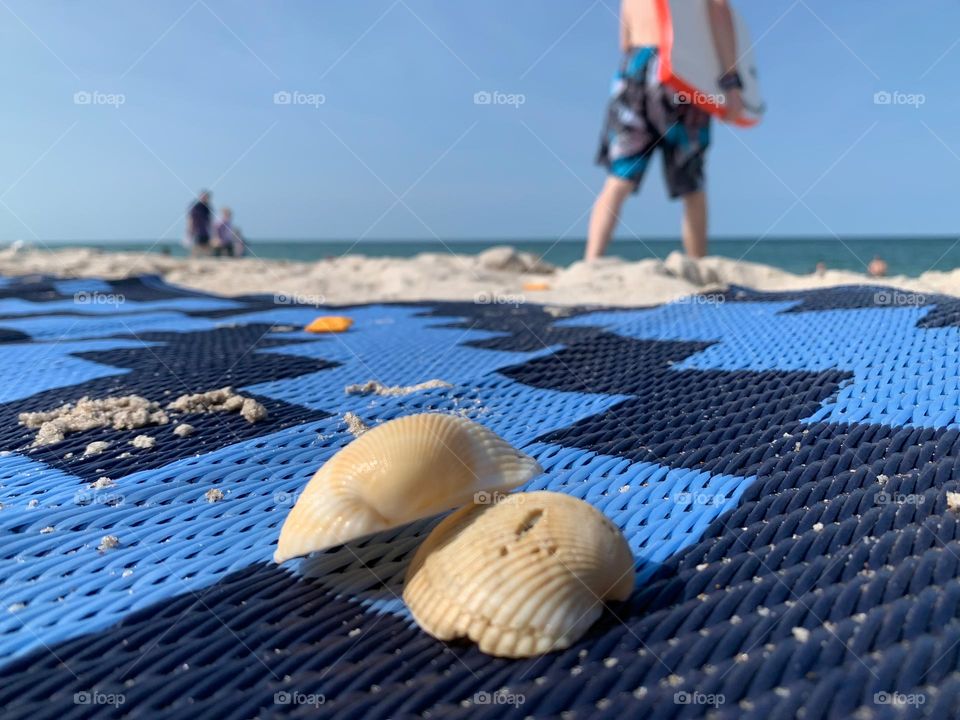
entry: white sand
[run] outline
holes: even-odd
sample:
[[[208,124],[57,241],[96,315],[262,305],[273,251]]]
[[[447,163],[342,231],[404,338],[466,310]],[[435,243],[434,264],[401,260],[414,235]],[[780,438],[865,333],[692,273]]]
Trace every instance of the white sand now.
[[[359,416],[352,412],[348,412],[343,415],[343,420],[349,432],[356,437],[358,437],[368,430],[370,429]]]
[[[453,387],[450,383],[437,379],[433,379],[418,384],[407,386],[387,386],[375,380],[371,380],[365,383],[349,385],[345,389],[345,395],[358,395],[399,396],[403,396],[430,389]]]
[[[120,544],[119,537],[112,535],[106,535],[101,538],[101,540],[96,550],[102,553],[115,548]]]
[[[735,284],[762,290],[790,290],[853,284],[883,284],[918,293],[942,293],[960,295],[960,268],[949,272],[930,271],[915,279],[904,276],[877,279],[853,272],[829,270],[822,275],[797,275],[764,265],[714,257],[692,262],[677,251],[665,259],[628,262],[611,256],[593,264],[578,262],[567,268],[556,268],[508,247],[496,247],[475,256],[427,253],[410,258],[367,258],[356,255],[314,262],[270,261],[255,258],[233,259],[189,259],[168,257],[153,253],[108,253],[86,249],[45,250],[8,248],[0,251],[0,275],[46,274],[67,277],[118,278],[141,274],[160,274],[172,283],[222,295],[273,294],[280,303],[332,304],[416,300],[465,300],[506,306],[526,302],[561,306],[573,304],[638,305],[665,302],[695,293],[706,293]],[[550,287],[545,290],[523,289],[528,282]]]
[[[129,444],[138,449],[153,449],[156,445],[156,439],[151,436],[142,434],[135,436],[131,441],[130,439]]]
[[[168,405],[167,409],[183,413],[239,412],[248,422],[255,423],[266,418],[268,413],[265,407],[255,399],[236,394],[231,387],[226,387],[201,393],[182,395]]]
[[[214,489],[207,490],[204,496],[208,503],[213,503],[222,500],[224,496],[222,491],[216,488],[212,488]]]
[[[63,440],[67,434],[105,427],[117,429],[134,429],[168,422],[168,418],[158,404],[136,395],[95,399],[84,397],[74,403],[67,403],[50,411],[21,413],[18,418],[21,424],[38,430],[34,446],[57,443]],[[109,447],[109,442],[99,441],[88,445],[83,455],[97,455]]]
[[[66,435],[104,427],[127,430],[166,424],[170,421],[168,414],[157,403],[136,395],[92,399],[85,396],[75,403],[68,403],[48,411],[21,413],[18,419],[21,424],[38,430],[33,446],[53,444],[63,441]],[[201,393],[182,395],[167,405],[167,410],[179,413],[237,412],[251,424],[268,418],[268,410],[255,399],[236,394],[230,386]],[[156,446],[157,438],[140,433],[127,443],[138,449],[150,449]],[[112,444],[107,441],[93,441],[86,446],[84,457],[96,455],[106,451]],[[176,426],[173,432],[180,437],[185,437],[194,431],[193,426],[183,423]],[[129,457],[128,452],[119,457]],[[69,452],[64,458],[73,457]]]
[[[176,426],[173,430],[173,434],[179,437],[187,437],[193,434],[195,428],[191,425],[187,423],[181,423]]]

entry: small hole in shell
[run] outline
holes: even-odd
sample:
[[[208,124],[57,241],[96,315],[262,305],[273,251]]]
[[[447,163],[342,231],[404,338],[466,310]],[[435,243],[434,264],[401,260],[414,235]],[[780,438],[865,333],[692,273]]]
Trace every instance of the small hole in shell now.
[[[507,555],[508,553],[508,548],[504,546],[502,548],[501,546],[499,553],[501,557]]]
[[[523,521],[516,531],[517,538],[521,537],[526,533],[530,531],[537,523],[540,519],[544,511],[537,509],[539,510],[534,510],[527,514]]]

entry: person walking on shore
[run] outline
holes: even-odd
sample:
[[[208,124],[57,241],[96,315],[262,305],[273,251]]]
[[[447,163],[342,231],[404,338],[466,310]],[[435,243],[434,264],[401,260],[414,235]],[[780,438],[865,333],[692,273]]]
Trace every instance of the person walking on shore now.
[[[659,51],[659,17],[655,0],[622,0],[620,24],[623,59],[608,109],[606,123],[597,160],[609,170],[607,180],[593,207],[589,225],[585,259],[591,261],[603,255],[613,235],[625,199],[637,191],[654,151],[662,150],[666,184],[670,197],[683,199],[682,239],[685,252],[692,257],[703,257],[707,250],[707,208],[704,177],[705,156],[710,140],[710,115],[690,103],[680,102],[674,91],[658,82],[656,76]],[[708,3],[716,50],[722,67],[730,69],[719,79],[725,93],[726,120],[735,121],[743,111],[740,79],[736,72],[737,59],[734,26],[728,0],[704,0]]]
[[[197,201],[192,205],[188,213],[188,235],[191,245],[191,254],[193,257],[211,255],[211,223],[213,214],[210,205],[211,193],[205,190],[199,193]]]

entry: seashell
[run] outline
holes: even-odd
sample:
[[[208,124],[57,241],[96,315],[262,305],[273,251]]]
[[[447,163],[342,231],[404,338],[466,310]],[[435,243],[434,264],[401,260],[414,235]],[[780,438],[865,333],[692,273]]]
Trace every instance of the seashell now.
[[[284,522],[274,557],[277,563],[423,518],[472,502],[475,494],[507,492],[543,472],[538,463],[480,424],[462,417],[443,414],[418,414],[392,420],[365,432],[333,456],[310,480]]]
[[[353,318],[342,316],[320,316],[311,321],[303,330],[313,333],[338,333],[346,331],[353,325]]]
[[[514,493],[495,505],[470,505],[445,518],[418,549],[407,571],[403,598],[422,630],[443,641],[465,636],[477,643],[482,652],[503,657],[527,657],[569,647],[601,616],[604,600],[626,600],[634,589],[634,558],[622,533],[602,513],[584,501],[556,492]]]

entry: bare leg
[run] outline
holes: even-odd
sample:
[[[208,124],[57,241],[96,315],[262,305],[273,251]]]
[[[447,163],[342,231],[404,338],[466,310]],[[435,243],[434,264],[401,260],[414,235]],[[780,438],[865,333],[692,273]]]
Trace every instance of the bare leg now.
[[[707,253],[707,205],[705,192],[699,191],[683,196],[684,209],[682,227],[682,237],[684,249],[688,256],[694,258],[704,257]]]
[[[609,176],[593,207],[589,225],[585,260],[590,261],[595,260],[604,254],[619,220],[620,211],[624,202],[634,189],[634,183],[617,177]]]

